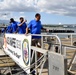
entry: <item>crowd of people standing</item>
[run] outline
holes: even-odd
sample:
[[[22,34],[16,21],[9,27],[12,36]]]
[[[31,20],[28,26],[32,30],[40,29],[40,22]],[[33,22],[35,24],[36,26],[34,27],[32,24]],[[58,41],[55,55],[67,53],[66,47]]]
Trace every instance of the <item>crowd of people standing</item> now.
[[[41,34],[41,29],[46,30],[44,27],[43,29],[43,27],[40,20],[41,19],[41,15],[38,13],[36,13],[35,18],[35,19],[30,21],[27,26],[26,22],[28,22],[22,17],[19,18],[20,22],[15,21],[12,17],[10,20],[10,24],[9,24],[6,29],[6,33],[13,33],[24,34],[28,34],[30,29],[30,33],[33,34]],[[38,37],[34,36],[31,38],[41,38],[37,36]]]
[[[23,17],[20,17],[20,22],[15,21],[12,17],[10,20],[10,24],[9,24],[6,29],[6,33],[12,33],[25,34],[26,32],[26,26],[27,28],[26,22]]]

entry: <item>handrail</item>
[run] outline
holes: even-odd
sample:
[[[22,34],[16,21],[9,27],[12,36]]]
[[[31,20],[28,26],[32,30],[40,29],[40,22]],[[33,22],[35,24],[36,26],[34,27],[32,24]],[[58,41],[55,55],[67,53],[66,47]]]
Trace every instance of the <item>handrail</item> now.
[[[43,37],[43,36],[47,37],[45,36],[50,37],[56,37],[59,42],[60,46],[60,52],[62,55],[62,44],[60,38],[56,35],[49,35],[37,34],[31,34],[31,36],[40,36]]]
[[[44,50],[44,49],[32,46],[31,45],[31,49],[33,49],[33,50],[38,52],[44,54],[48,52],[48,50]]]
[[[66,45],[62,45],[62,47],[65,47],[76,48],[76,46],[72,46]],[[59,44],[54,44],[50,42],[43,42],[46,43],[53,45],[58,45],[59,47]]]
[[[57,35],[55,34],[62,35],[72,35],[70,34],[75,35],[76,35],[76,33],[48,33],[46,34]]]

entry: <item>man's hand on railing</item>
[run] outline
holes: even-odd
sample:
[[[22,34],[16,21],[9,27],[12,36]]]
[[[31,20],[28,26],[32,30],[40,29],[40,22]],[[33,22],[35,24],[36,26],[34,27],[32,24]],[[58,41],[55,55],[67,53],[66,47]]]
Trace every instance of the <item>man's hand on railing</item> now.
[[[28,36],[27,32],[26,34],[25,32],[25,36]]]
[[[49,32],[49,29],[46,29],[46,32]]]

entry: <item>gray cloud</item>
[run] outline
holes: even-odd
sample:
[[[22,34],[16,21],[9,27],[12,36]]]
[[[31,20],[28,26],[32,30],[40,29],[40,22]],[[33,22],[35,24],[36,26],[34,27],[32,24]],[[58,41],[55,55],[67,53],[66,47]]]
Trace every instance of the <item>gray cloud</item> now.
[[[24,12],[22,11],[27,12],[31,12],[29,11],[33,12],[31,11],[37,11],[38,10],[36,6],[36,4],[35,6],[33,2],[32,1],[34,0],[4,0],[4,1],[0,3],[0,11],[7,11],[20,12]]]
[[[51,13],[65,15],[70,16],[74,16],[75,15],[76,17],[76,0],[41,0],[38,2],[38,6],[42,12],[46,12]]]
[[[76,0],[36,0],[38,1],[32,0],[2,0],[4,1],[0,3],[0,11],[6,11],[21,12],[36,12],[34,11],[38,12],[36,11],[40,12],[44,12],[48,13],[57,14],[69,16],[76,16]]]

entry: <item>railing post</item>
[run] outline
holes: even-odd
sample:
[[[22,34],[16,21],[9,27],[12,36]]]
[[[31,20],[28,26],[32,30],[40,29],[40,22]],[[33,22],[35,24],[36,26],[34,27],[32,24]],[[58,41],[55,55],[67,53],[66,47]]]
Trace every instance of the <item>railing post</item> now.
[[[73,35],[71,33],[71,47],[73,44]]]
[[[41,47],[43,50],[43,37],[42,35],[41,42]]]
[[[56,38],[56,45],[58,41]],[[57,37],[57,34],[56,35]]]
[[[64,54],[66,57],[66,49],[68,48],[64,47]]]
[[[37,65],[37,61],[36,63],[37,59],[37,52],[35,50],[35,66],[36,74],[34,75],[37,75],[37,67],[36,69]]]

